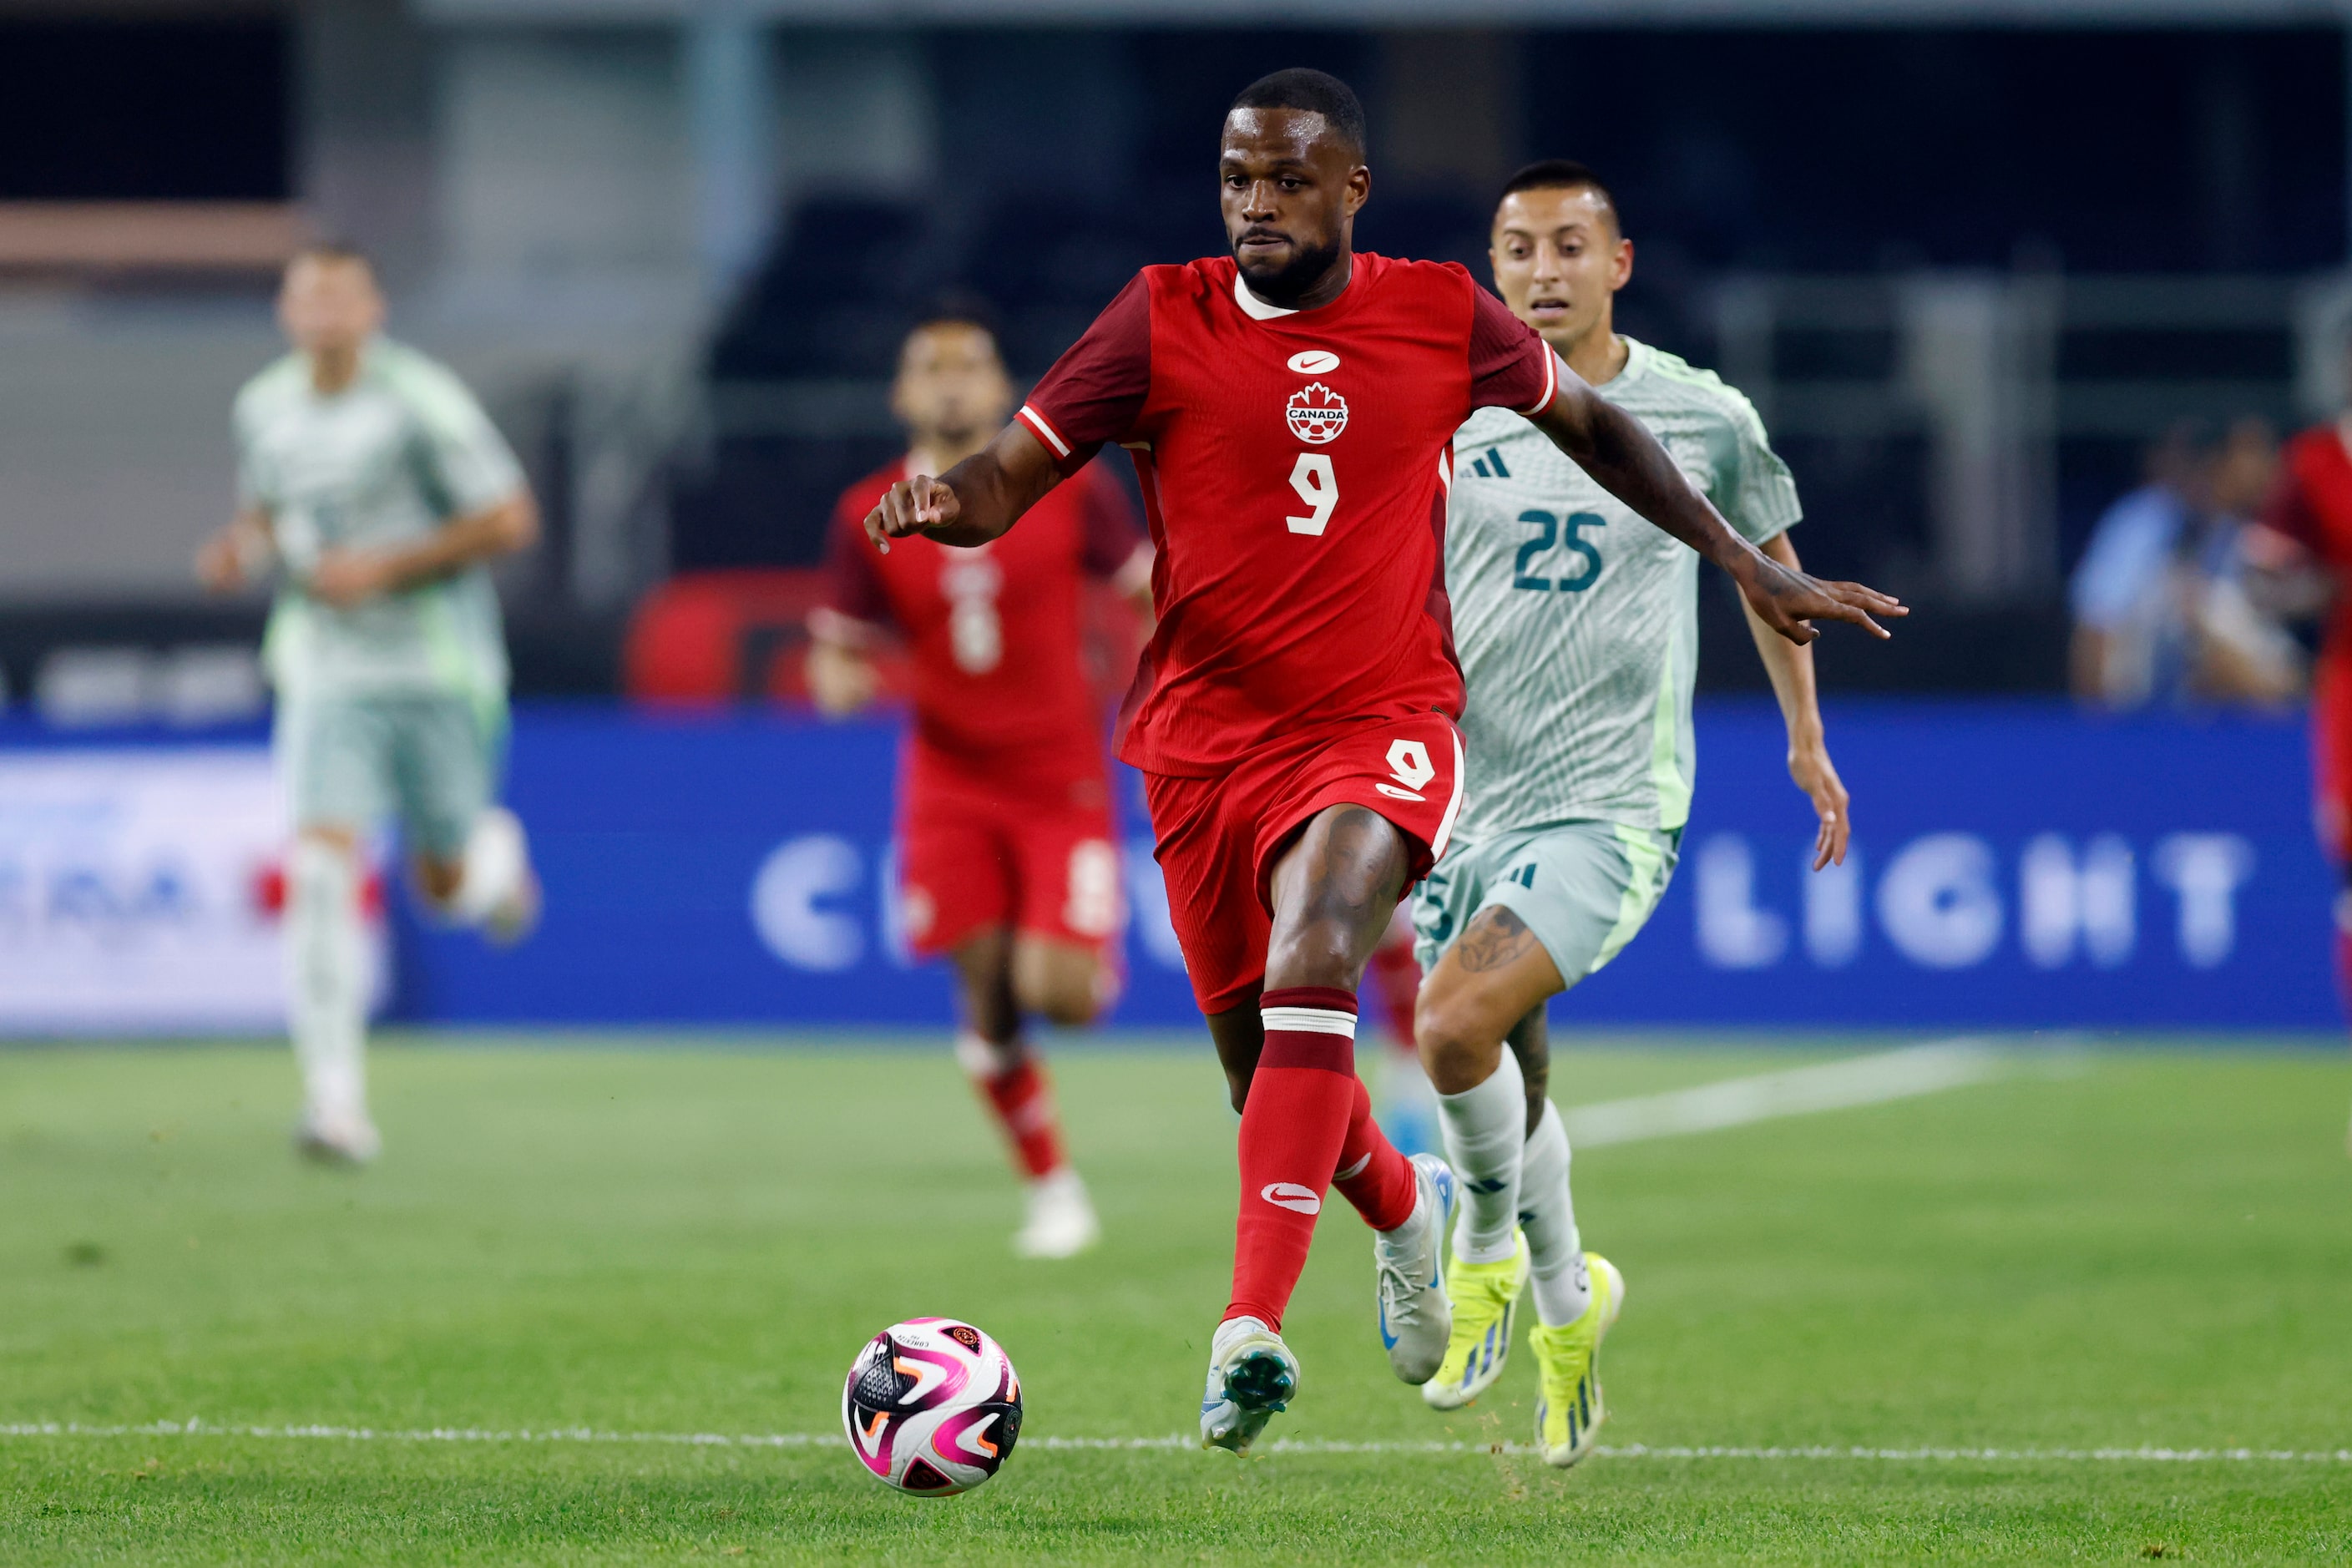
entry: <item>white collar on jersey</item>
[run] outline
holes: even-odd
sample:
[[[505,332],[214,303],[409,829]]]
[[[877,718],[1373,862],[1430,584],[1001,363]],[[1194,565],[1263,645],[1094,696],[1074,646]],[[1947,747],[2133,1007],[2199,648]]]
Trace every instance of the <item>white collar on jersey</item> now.
[[[1646,372],[1652,352],[1645,344],[1624,334],[1617,334],[1618,340],[1626,345],[1627,361],[1609,381],[1592,384],[1597,387],[1629,385]]]
[[[1265,321],[1299,313],[1295,308],[1283,308],[1265,302],[1249,290],[1237,268],[1234,286],[1235,301],[1244,314],[1255,320]]]
[[[1234,280],[1234,290],[1236,304],[1246,315],[1255,320],[1265,321],[1302,313],[1298,308],[1286,308],[1266,303],[1249,290],[1237,268]],[[1351,262],[1349,281],[1339,298],[1343,299],[1353,286],[1354,269]],[[1328,309],[1328,305],[1315,309]]]

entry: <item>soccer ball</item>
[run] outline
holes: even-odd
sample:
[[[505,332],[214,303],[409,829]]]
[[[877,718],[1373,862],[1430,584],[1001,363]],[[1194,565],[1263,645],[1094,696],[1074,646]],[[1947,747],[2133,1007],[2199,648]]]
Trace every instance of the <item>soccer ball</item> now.
[[[882,1483],[913,1497],[945,1499],[976,1488],[994,1475],[1014,1448],[1024,1412],[1017,1374],[1002,1349],[980,1329],[954,1319],[926,1317],[896,1323],[865,1345],[849,1371],[843,1395],[843,1418],[849,1443],[863,1466]]]

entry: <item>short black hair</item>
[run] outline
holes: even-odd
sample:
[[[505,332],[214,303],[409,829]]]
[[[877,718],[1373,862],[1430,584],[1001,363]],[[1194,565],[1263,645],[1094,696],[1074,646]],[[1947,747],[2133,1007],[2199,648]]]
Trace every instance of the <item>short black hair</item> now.
[[[1228,112],[1244,109],[1287,109],[1318,113],[1360,160],[1367,145],[1366,118],[1358,96],[1344,81],[1328,73],[1308,68],[1288,68],[1265,75],[1241,90],[1230,105]]]
[[[1507,179],[1497,197],[1497,204],[1513,194],[1534,189],[1590,189],[1607,209],[1621,239],[1625,232],[1622,211],[1612,191],[1596,172],[1581,163],[1566,159],[1547,159],[1526,165]]]
[[[998,313],[991,302],[979,294],[962,289],[950,289],[933,298],[915,313],[901,342],[910,339],[917,333],[936,327],[962,326],[979,331],[987,335],[1001,360],[1003,349]]]

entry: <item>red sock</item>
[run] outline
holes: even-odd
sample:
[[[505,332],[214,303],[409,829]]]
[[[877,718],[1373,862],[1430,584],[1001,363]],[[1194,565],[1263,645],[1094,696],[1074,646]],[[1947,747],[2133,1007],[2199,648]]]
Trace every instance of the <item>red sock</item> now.
[[[958,1041],[958,1056],[1006,1135],[1019,1167],[1033,1180],[1058,1171],[1066,1161],[1050,1080],[1042,1064],[1017,1044],[1008,1049],[1013,1053],[1012,1066],[1003,1065],[1006,1049],[992,1047],[970,1035]]]
[[[1369,1091],[1360,1078],[1354,1083],[1351,1109],[1333,1184],[1374,1230],[1390,1230],[1407,1222],[1419,1195],[1413,1164],[1388,1140],[1374,1120]]]
[[[1224,1318],[1253,1316],[1276,1330],[1305,1263],[1319,1210],[1347,1133],[1352,1098],[1361,1090],[1352,1070],[1356,998],[1343,989],[1292,986],[1263,994],[1264,1046],[1246,1100],[1239,1134],[1241,1205],[1237,1221],[1233,1295]]]

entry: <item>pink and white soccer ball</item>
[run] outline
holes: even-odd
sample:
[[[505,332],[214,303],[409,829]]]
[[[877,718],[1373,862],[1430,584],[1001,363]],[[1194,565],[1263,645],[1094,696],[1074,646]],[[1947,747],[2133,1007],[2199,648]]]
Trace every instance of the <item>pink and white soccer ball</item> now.
[[[895,1324],[867,1343],[854,1362],[844,1388],[843,1415],[846,1435],[856,1458],[877,1479],[910,1496],[944,1499],[973,1489],[990,1479],[1012,1453],[1020,1431],[1023,1407],[1018,1376],[1002,1348],[978,1327],[956,1320],[927,1316]]]

